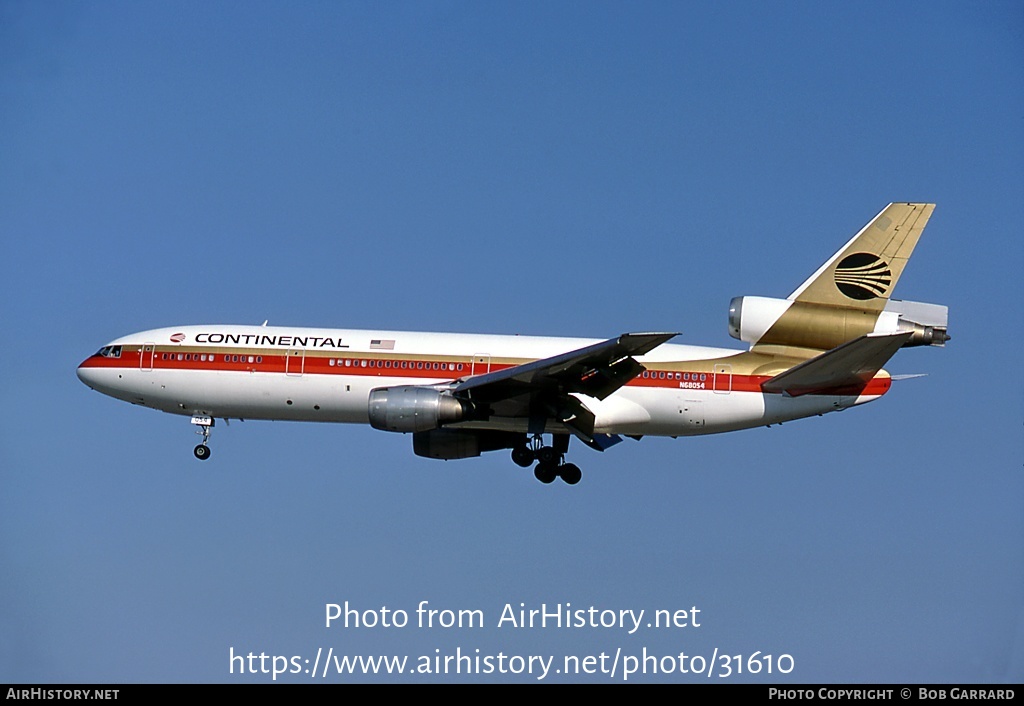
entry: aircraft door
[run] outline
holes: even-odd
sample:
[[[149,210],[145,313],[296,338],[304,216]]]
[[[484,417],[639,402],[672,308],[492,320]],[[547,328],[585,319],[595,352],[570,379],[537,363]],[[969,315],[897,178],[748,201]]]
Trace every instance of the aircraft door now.
[[[727,364],[715,364],[713,368],[713,391],[718,394],[729,394],[732,389],[732,378],[731,365]]]
[[[490,372],[491,355],[479,353],[473,355],[470,374],[473,375],[478,375]]]
[[[155,354],[155,343],[145,343],[141,350],[140,361],[140,371],[149,372],[153,370]]]
[[[285,372],[287,376],[297,377],[303,375],[304,369],[304,349],[290,349],[286,352],[285,359]]]

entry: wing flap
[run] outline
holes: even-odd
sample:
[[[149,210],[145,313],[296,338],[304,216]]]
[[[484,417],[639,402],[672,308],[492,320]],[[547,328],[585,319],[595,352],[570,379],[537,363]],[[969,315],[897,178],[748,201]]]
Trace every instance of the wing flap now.
[[[491,402],[538,392],[580,393],[603,400],[645,369],[632,357],[644,354],[674,337],[677,333],[628,333],[614,338],[576,350],[502,370],[473,377],[456,384],[453,389],[454,394],[467,397],[476,401]]]
[[[797,365],[763,383],[762,390],[771,393],[782,393],[792,397],[815,393],[854,394],[866,384],[910,337],[912,331],[893,334],[866,334]]]

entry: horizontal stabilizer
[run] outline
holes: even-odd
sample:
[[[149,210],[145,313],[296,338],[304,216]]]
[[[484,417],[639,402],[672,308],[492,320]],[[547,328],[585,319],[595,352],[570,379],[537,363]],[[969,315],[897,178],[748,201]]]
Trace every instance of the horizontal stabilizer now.
[[[911,336],[912,331],[893,334],[866,334],[795,366],[763,383],[762,390],[771,393],[783,393],[792,397],[815,393],[854,394],[867,383]]]

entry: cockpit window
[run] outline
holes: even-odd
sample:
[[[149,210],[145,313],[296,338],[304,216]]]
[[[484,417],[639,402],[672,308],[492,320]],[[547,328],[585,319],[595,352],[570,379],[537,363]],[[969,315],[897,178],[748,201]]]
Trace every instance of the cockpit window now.
[[[112,358],[121,358],[122,346],[118,345],[116,346],[106,346],[97,351],[96,355],[98,356]]]

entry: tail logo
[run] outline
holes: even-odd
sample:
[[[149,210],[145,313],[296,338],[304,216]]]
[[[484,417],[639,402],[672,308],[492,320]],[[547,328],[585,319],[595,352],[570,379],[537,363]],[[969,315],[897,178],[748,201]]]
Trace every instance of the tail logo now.
[[[892,275],[888,264],[878,256],[870,253],[855,253],[846,257],[836,266],[834,277],[837,288],[847,297],[858,300],[865,300],[885,296],[892,282]]]

